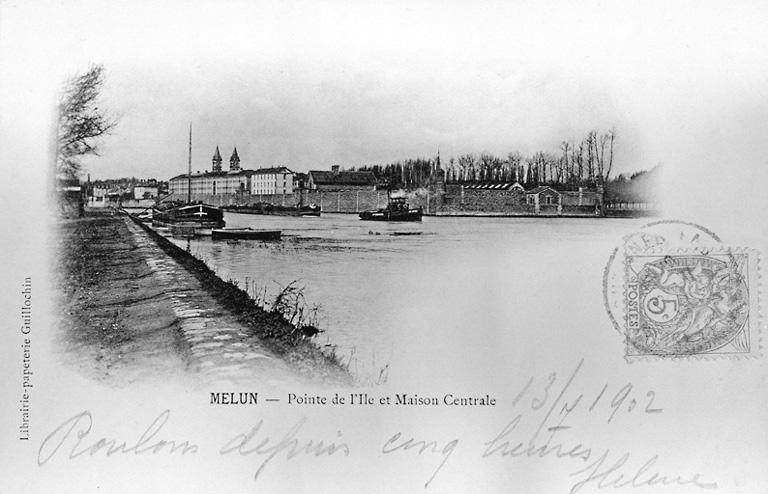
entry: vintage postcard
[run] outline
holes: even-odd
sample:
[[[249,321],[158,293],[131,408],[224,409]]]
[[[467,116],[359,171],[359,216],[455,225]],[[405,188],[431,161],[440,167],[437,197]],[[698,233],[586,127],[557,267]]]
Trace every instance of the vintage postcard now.
[[[391,493],[539,492],[760,493],[768,490],[768,406],[764,270],[767,250],[768,60],[762,47],[767,6],[759,2],[578,2],[469,1],[321,2],[289,1],[180,2],[13,1],[0,1],[0,147],[5,181],[2,200],[2,408],[0,414],[0,493]]]

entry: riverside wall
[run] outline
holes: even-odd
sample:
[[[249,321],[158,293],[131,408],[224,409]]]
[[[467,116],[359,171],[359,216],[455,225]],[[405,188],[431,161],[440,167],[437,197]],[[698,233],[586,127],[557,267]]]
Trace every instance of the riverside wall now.
[[[281,206],[294,206],[300,204],[308,205],[313,204],[319,205],[323,212],[336,213],[355,213],[367,210],[378,209],[386,206],[388,199],[387,190],[346,190],[342,191],[304,191],[291,194],[276,194],[272,195],[252,194],[193,194],[192,201],[199,201],[219,207],[236,205],[240,206],[258,203],[269,203]],[[171,195],[167,200],[187,200],[186,195]]]
[[[500,190],[472,189],[452,184],[446,186],[442,184],[434,187],[420,189],[406,193],[409,204],[413,207],[421,207],[425,214],[431,215],[546,216],[592,216],[601,215],[602,195],[594,191],[572,192],[561,192],[562,203],[549,205],[541,204],[537,207],[526,202],[525,194],[515,190]],[[328,213],[355,213],[382,208],[388,203],[387,190],[305,191],[289,194],[262,195],[258,194],[196,194],[192,196],[192,201],[199,201],[219,207],[236,205],[240,206],[258,203],[269,203],[282,206],[308,205],[313,204],[319,205],[322,211]],[[168,199],[186,201],[187,197],[174,195]]]

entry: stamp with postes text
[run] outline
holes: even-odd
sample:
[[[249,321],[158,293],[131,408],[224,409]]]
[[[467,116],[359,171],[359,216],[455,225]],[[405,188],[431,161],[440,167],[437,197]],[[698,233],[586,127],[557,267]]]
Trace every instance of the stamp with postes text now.
[[[636,233],[625,237],[622,245],[615,249],[604,272],[604,303],[613,325],[624,338],[625,356],[628,360],[645,357],[662,358],[701,356],[719,356],[726,357],[755,356],[760,353],[759,314],[759,277],[757,252],[750,249],[732,249],[725,246],[717,235],[695,224],[672,221],[650,223]]]
[[[715,254],[628,255],[625,262],[626,356],[683,356],[703,354],[749,354],[751,350],[750,325],[749,256],[747,252],[726,252]]]

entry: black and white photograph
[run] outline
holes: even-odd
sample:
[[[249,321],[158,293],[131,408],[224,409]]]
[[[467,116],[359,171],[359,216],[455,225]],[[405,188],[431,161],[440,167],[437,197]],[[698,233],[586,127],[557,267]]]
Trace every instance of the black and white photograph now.
[[[768,55],[761,49],[768,6],[758,2],[391,1],[31,1],[0,0],[0,149],[4,165],[1,308],[7,328],[2,357],[1,493],[322,492],[760,493],[768,489],[768,442],[763,267],[768,238],[768,140]]]

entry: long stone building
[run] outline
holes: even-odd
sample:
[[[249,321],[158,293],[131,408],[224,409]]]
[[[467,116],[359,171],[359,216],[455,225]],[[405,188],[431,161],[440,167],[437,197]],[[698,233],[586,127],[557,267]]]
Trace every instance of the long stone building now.
[[[374,173],[370,171],[340,171],[339,165],[333,165],[331,171],[323,170],[313,170],[308,173],[307,189],[315,191],[376,191],[377,179]]]
[[[212,167],[210,171],[192,173],[191,178],[186,174],[177,175],[169,180],[169,193],[176,196],[186,196],[191,182],[191,195],[196,196],[215,196],[232,195],[230,196],[293,194],[295,187],[295,173],[285,167],[279,167],[254,170],[241,168],[239,156],[235,147],[230,158],[230,167],[227,172],[222,169],[222,160],[218,145],[212,158]]]
[[[590,189],[579,187],[575,190],[558,190],[549,186],[539,186],[527,189],[519,183],[483,182],[472,182],[461,184],[447,184],[438,212],[449,213],[484,213],[551,215],[600,215],[603,204],[603,188]]]

